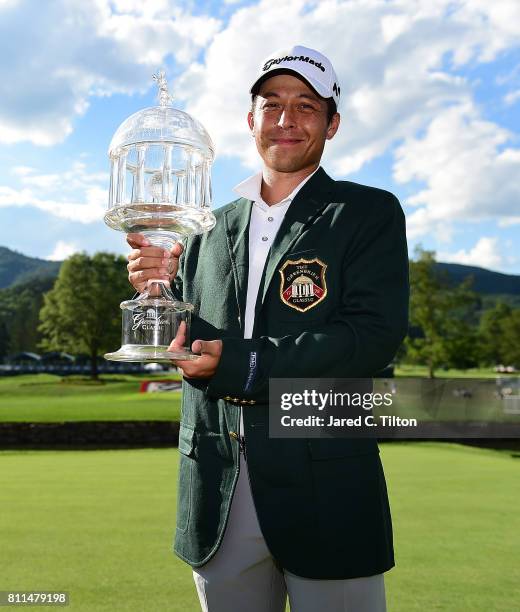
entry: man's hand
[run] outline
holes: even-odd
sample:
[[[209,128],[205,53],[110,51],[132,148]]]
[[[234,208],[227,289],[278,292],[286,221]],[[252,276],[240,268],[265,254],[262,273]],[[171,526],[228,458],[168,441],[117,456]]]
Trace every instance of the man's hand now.
[[[177,274],[179,262],[179,258],[183,250],[182,244],[176,243],[172,248],[171,252],[159,247],[151,246],[149,241],[142,234],[135,233],[127,235],[127,242],[133,248],[132,252],[128,255],[128,277],[129,281],[137,291],[141,293],[145,289],[148,280],[152,278],[163,279],[171,282]]]
[[[214,375],[220,360],[223,346],[221,340],[206,341],[200,340],[195,340],[192,345],[192,351],[195,353],[200,353],[201,356],[195,360],[189,361],[180,360],[178,361],[173,360],[173,363],[182,371],[184,378],[209,378]],[[183,346],[178,342],[182,339],[176,337],[172,342],[168,350],[173,351],[178,350],[179,346]]]

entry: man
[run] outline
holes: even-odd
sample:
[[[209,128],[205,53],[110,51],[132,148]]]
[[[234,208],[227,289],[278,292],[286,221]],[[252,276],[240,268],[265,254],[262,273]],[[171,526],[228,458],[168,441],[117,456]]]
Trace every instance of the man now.
[[[130,235],[129,279],[137,289],[157,274],[169,279],[168,265],[176,274],[174,286],[179,298],[197,305],[199,312],[192,325],[193,350],[201,355],[198,360],[178,363],[184,374],[183,401],[179,443],[180,473],[175,552],[192,566],[202,609],[212,612],[283,612],[287,592],[293,612],[327,611],[380,612],[385,610],[383,573],[394,565],[390,512],[377,443],[371,439],[277,439],[268,437],[268,378],[311,377],[371,377],[392,359],[407,330],[408,282],[404,216],[396,198],[386,191],[331,179],[319,165],[325,143],[336,135],[340,121],[337,106],[341,92],[330,60],[314,50],[299,46],[272,54],[262,65],[251,88],[253,103],[247,119],[263,164],[261,172],[237,186],[239,199],[216,211],[217,226],[205,235],[190,238],[183,249],[177,244],[170,255],[148,245],[141,235]],[[295,276],[314,276],[314,288],[302,297],[290,286]]]

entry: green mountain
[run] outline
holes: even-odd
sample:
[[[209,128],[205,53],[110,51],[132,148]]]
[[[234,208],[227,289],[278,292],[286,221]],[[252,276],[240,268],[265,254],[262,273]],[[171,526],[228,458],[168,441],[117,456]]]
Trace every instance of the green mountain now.
[[[478,267],[448,263],[438,263],[437,265],[440,270],[445,270],[454,284],[458,284],[468,276],[473,276],[473,289],[477,292],[483,294],[503,294],[520,295],[520,275],[510,275],[492,271]]]
[[[29,257],[5,247],[0,247],[0,289],[23,283],[28,283],[37,279],[48,278],[55,278],[58,274],[62,262],[49,261],[37,258]]]
[[[438,270],[446,273],[453,285],[458,285],[469,276],[473,278],[472,288],[475,292],[481,295],[484,309],[493,306],[496,301],[501,300],[515,307],[520,307],[520,275],[510,275],[492,271],[478,267],[449,263],[439,263],[436,264]]]

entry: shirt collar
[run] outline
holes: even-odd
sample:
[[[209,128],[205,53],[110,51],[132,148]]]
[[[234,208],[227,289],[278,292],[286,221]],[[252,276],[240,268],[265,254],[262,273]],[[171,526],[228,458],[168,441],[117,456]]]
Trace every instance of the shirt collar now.
[[[239,195],[239,196],[252,201],[262,208],[271,209],[277,207],[287,206],[294,198],[298,192],[303,186],[315,173],[319,168],[319,166],[316,170],[300,182],[288,196],[279,202],[270,206],[264,202],[261,196],[262,171],[260,171],[241,182],[232,189]]]

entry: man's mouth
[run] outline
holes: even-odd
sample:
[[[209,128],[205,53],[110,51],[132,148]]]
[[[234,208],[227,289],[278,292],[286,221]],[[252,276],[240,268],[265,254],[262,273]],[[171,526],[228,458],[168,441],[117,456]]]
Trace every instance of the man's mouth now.
[[[271,140],[273,143],[279,145],[295,145],[304,142],[300,139],[288,138],[276,138]]]

